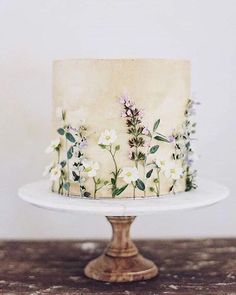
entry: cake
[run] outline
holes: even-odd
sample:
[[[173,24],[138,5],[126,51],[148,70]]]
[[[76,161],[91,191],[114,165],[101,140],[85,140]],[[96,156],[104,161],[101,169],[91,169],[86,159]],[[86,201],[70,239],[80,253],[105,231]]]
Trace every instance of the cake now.
[[[53,65],[53,135],[54,139],[46,150],[47,154],[53,152],[53,161],[45,170],[44,174],[49,174],[53,191],[66,196],[78,196],[88,198],[133,198],[156,197],[163,195],[191,190],[196,187],[195,179],[196,173],[192,166],[193,154],[191,139],[195,131],[196,124],[191,121],[195,103],[190,97],[190,62],[185,60],[147,59],[73,59],[55,61]]]

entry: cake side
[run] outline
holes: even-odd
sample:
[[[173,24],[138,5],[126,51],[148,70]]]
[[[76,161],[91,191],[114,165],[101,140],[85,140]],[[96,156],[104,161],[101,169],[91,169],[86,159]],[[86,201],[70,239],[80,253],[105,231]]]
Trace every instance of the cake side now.
[[[190,88],[190,65],[188,61],[150,59],[152,60],[74,60],[58,61],[54,63],[53,80],[54,105],[53,124],[54,135],[56,138],[56,129],[60,136],[59,145],[54,164],[59,161],[59,169],[62,173],[63,183],[55,176],[53,187],[55,191],[59,190],[66,194],[92,196],[96,193],[96,197],[141,197],[167,194],[171,191],[177,192],[186,190],[186,177],[188,177],[186,157],[188,151],[185,146],[181,152],[176,145],[179,140],[183,141],[184,127],[186,123],[186,111],[189,106]]]

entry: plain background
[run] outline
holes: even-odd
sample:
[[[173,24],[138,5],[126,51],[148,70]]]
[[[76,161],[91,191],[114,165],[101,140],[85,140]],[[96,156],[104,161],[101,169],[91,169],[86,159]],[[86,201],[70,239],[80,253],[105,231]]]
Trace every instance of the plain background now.
[[[36,0],[0,0],[0,131],[0,175],[1,179],[0,194],[0,238],[28,239],[59,238],[101,238],[110,236],[110,228],[103,217],[83,215],[73,215],[48,211],[32,207],[17,198],[17,188],[25,183],[42,178],[42,171],[50,159],[43,153],[50,140],[51,114],[51,100],[52,60],[66,58],[149,58],[186,58],[192,60],[192,91],[202,104],[198,111],[198,151],[201,157],[198,163],[200,175],[223,183],[231,189],[231,195],[227,200],[217,205],[199,210],[161,214],[137,218],[133,226],[133,236],[138,238],[187,237],[211,237],[236,236],[236,201],[235,197],[236,169],[236,136],[235,132],[236,120],[236,61],[235,57],[236,51],[236,1],[184,0],[173,1],[123,0],[115,1],[93,0]]]

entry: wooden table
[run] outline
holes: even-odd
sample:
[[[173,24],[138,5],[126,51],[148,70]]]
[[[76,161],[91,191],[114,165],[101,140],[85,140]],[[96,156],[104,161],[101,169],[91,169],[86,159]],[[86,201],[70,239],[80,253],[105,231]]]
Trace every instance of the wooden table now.
[[[126,295],[141,294],[170,294],[225,295],[231,295],[236,294],[236,238],[207,240],[155,240],[137,241],[137,245],[144,256],[151,259],[161,268],[159,277],[146,281],[127,283],[107,283],[99,282],[86,278],[83,273],[83,269],[87,262],[101,253],[106,242],[102,241],[63,241],[21,242],[9,241],[0,243],[0,294],[73,294],[122,294]]]

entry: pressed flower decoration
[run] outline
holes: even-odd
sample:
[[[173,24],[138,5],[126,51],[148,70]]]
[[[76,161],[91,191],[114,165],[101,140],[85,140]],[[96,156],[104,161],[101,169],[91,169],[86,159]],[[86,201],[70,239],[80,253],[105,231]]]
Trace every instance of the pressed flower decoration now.
[[[196,171],[192,167],[194,155],[191,143],[193,134],[195,133],[196,123],[191,123],[190,116],[195,113],[194,106],[198,104],[189,99],[185,113],[186,118],[180,130],[174,130],[171,136],[166,136],[159,132],[161,122],[158,118],[150,129],[143,123],[144,113],[142,109],[136,106],[132,100],[125,94],[119,100],[122,108],[121,117],[123,118],[129,138],[127,142],[121,144],[127,144],[129,148],[129,153],[126,158],[130,160],[130,166],[122,167],[117,159],[122,146],[119,142],[119,136],[114,129],[109,129],[103,130],[97,140],[98,145],[103,151],[108,153],[113,164],[113,169],[110,173],[110,179],[103,179],[99,176],[101,164],[98,159],[90,159],[87,155],[87,148],[89,145],[88,131],[84,120],[77,118],[81,125],[76,128],[67,123],[67,114],[65,110],[61,108],[56,109],[56,115],[60,122],[60,127],[57,131],[59,137],[52,141],[45,151],[47,153],[55,153],[55,158],[53,162],[45,168],[43,175],[48,175],[52,183],[52,189],[60,194],[69,196],[71,185],[75,183],[79,191],[79,196],[97,198],[97,192],[101,190],[105,191],[109,191],[113,198],[120,196],[128,187],[132,187],[134,199],[136,196],[136,190],[142,191],[144,197],[148,194],[159,196],[161,192],[161,179],[164,177],[170,184],[169,191],[175,193],[176,185],[181,179],[185,178],[186,184],[186,191],[196,187],[195,179]],[[170,159],[161,159],[158,152],[162,144],[168,144],[173,146],[173,153]],[[94,187],[93,191],[88,191],[86,187],[86,182],[93,183]]]
[[[192,116],[196,114],[195,106],[199,105],[200,103],[190,99],[189,98],[185,112],[185,120],[180,130],[176,131],[174,130],[171,136],[171,142],[174,146],[174,152],[172,156],[173,160],[177,162],[181,162],[183,171],[182,175],[185,176],[186,184],[186,191],[197,188],[196,181],[196,177],[197,173],[196,169],[193,169],[193,161],[197,158],[195,153],[194,153],[192,145],[192,141],[195,140],[194,135],[196,132],[196,123],[192,121]],[[175,180],[170,190],[171,191],[174,189],[176,182]]]
[[[137,179],[134,185],[134,197],[136,187],[144,192],[144,198],[146,195],[146,180],[152,176],[153,168],[147,172],[147,167],[152,163],[149,163],[149,156],[155,154],[158,150],[160,141],[168,143],[168,139],[163,135],[157,132],[160,122],[160,118],[155,122],[151,131],[144,125],[142,121],[144,114],[143,110],[137,108],[127,95],[125,95],[120,98],[120,103],[122,104],[123,108],[121,116],[126,119],[127,132],[131,137],[128,142],[130,149],[129,156],[130,160],[134,161],[136,169],[139,169],[139,165],[143,165],[144,175],[142,179]],[[157,176],[159,182],[159,173]],[[156,178],[154,182],[157,182]],[[157,194],[159,195],[159,190]]]

